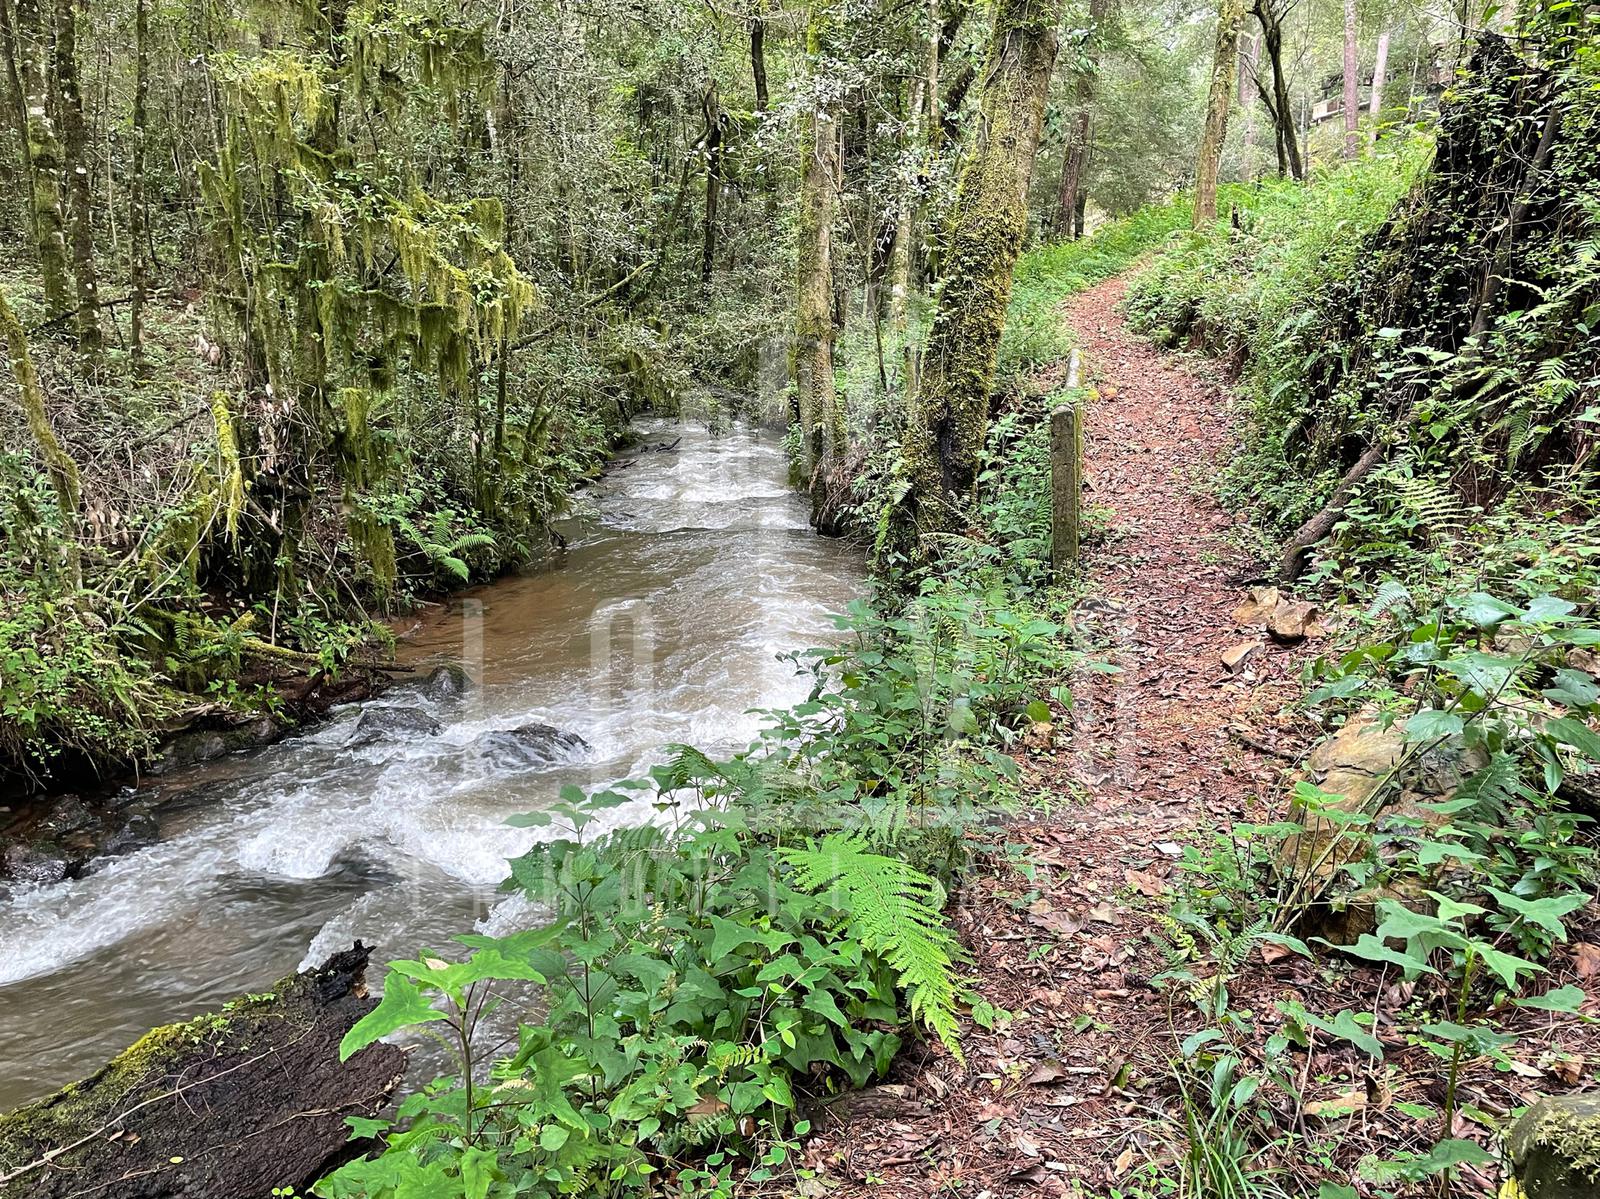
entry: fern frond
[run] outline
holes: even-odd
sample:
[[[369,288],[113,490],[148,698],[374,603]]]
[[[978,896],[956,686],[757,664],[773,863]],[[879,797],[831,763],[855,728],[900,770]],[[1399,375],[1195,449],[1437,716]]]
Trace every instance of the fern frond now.
[[[896,974],[912,1016],[933,1031],[958,1060],[963,1060],[956,1023],[956,1006],[963,981],[956,968],[964,953],[943,917],[944,889],[935,879],[897,859],[868,852],[864,838],[838,832],[806,846],[780,850],[781,859],[793,870],[796,888],[828,899],[844,916],[848,928],[867,950],[879,954]]]

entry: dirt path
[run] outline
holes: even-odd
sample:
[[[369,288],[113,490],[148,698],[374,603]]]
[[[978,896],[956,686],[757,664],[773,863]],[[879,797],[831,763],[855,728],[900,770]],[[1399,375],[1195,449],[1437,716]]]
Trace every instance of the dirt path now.
[[[1043,813],[1004,831],[1005,845],[986,849],[957,919],[975,955],[980,994],[1016,1017],[999,1030],[967,1029],[965,1069],[940,1050],[902,1064],[890,1084],[833,1105],[836,1126],[812,1142],[811,1163],[848,1182],[833,1195],[1065,1195],[1119,1181],[1140,1163],[1154,1110],[1138,1083],[1175,1053],[1174,1028],[1190,1021],[1149,983],[1168,963],[1152,938],[1151,900],[1165,891],[1181,848],[1282,794],[1285,760],[1242,744],[1236,733],[1271,749],[1296,741],[1284,705],[1293,693],[1299,653],[1267,644],[1234,675],[1220,661],[1224,651],[1248,639],[1232,619],[1242,591],[1231,579],[1247,564],[1228,539],[1231,519],[1197,491],[1229,451],[1226,395],[1128,333],[1116,308],[1125,284],[1114,279],[1076,297],[1066,309],[1101,397],[1090,409],[1086,452],[1087,506],[1112,509],[1109,536],[1089,552],[1092,597],[1080,608],[1078,636],[1122,670],[1114,675],[1085,672],[1074,681],[1074,711],[1024,764],[1024,783]],[[1034,872],[1031,882],[1012,867],[1020,861]]]

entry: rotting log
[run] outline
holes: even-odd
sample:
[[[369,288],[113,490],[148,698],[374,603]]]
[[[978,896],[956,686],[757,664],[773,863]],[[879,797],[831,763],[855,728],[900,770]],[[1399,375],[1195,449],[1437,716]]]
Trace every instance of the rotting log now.
[[[277,1187],[307,1193],[311,1184],[361,1147],[351,1142],[346,1117],[372,1117],[382,1110],[405,1072],[406,1053],[393,1046],[375,1044],[341,1065],[338,1050],[345,1033],[377,1003],[366,994],[364,977],[370,951],[359,943],[316,969],[282,980],[271,994],[242,998],[219,1012],[152,1031],[94,1075],[42,1100],[0,1117],[0,1199],[267,1199]]]

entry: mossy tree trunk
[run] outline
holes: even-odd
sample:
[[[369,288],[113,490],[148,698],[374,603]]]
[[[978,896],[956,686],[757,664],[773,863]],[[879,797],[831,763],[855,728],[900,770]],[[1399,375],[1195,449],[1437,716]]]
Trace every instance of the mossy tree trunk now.
[[[10,0],[0,0],[0,55],[3,59],[7,114],[18,137],[23,185],[27,186],[31,176],[32,167],[27,135],[27,112],[16,52],[16,37],[10,9]],[[31,206],[29,216],[32,221]]]
[[[68,572],[75,587],[80,575],[76,533],[81,493],[80,477],[75,462],[62,446],[49,421],[44,393],[33,364],[24,331],[4,292],[0,289],[0,333],[18,389],[19,397],[29,430],[55,493],[63,532],[68,548]]]
[[[799,204],[795,343],[793,373],[796,397],[796,416],[802,443],[801,465],[813,498],[814,511],[820,509],[825,493],[825,474],[830,459],[841,451],[844,439],[843,414],[834,380],[833,226],[837,212],[839,169],[838,126],[833,96],[815,95],[802,124],[801,142],[803,155]],[[808,30],[808,52],[814,67],[821,59],[829,16],[820,8],[813,11]]]
[[[64,188],[69,198],[68,214],[76,307],[76,324],[80,349],[93,357],[102,350],[97,271],[95,266],[92,216],[93,202],[87,165],[88,136],[77,75],[76,48],[76,7],[73,0],[55,0],[55,39],[52,57],[60,118],[62,150],[61,171]]]
[[[1216,219],[1218,177],[1229,117],[1234,98],[1240,26],[1245,12],[1245,0],[1220,0],[1214,54],[1205,120],[1197,161],[1193,222],[1195,228],[1202,228]]]
[[[971,497],[987,432],[991,386],[1016,263],[1027,230],[1029,186],[1038,148],[1050,77],[1056,54],[1059,5],[1051,0],[998,0],[986,69],[979,129],[960,183],[945,241],[939,297],[922,365],[919,387],[910,400],[903,443],[910,477],[909,504],[910,533],[918,534],[958,528],[961,508]]]
[[[381,1114],[405,1073],[405,1051],[392,1045],[374,1044],[341,1063],[338,1050],[344,1034],[377,1005],[367,994],[364,975],[370,951],[358,943],[315,970],[283,979],[270,994],[244,997],[222,1011],[152,1031],[90,1077],[49,1097],[0,1116],[0,1196],[34,1199],[264,1199],[275,1194],[307,1195],[314,1182],[362,1149],[352,1142],[347,1117],[371,1119]]]
[[[916,386],[916,354],[909,335],[910,298],[918,219],[926,188],[926,181],[939,152],[939,81],[941,50],[939,0],[928,0],[924,73],[913,85],[910,97],[904,151],[922,156],[916,179],[903,182],[897,198],[896,228],[892,262],[890,266],[890,325],[893,344],[901,348],[901,391],[908,395]]]
[[[61,147],[50,108],[48,56],[50,40],[38,0],[16,0],[16,38],[26,120],[25,136],[31,171],[31,201],[37,254],[40,262],[46,307],[51,317],[67,311],[69,304],[69,269],[60,180],[62,162]]]

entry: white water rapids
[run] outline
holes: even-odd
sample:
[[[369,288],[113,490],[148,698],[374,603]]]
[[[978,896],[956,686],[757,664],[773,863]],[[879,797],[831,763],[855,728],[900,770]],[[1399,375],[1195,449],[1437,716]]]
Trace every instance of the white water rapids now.
[[[462,660],[479,685],[462,698],[433,700],[399,689],[374,705],[422,709],[443,728],[346,749],[359,708],[338,712],[330,724],[254,753],[220,760],[160,781],[161,843],[107,863],[85,879],[20,892],[0,904],[0,1111],[87,1074],[150,1027],[193,1015],[271,982],[361,938],[383,961],[466,930],[513,926],[521,909],[496,892],[509,858],[523,852],[538,832],[508,827],[505,817],[547,806],[565,783],[589,789],[641,773],[671,741],[723,749],[743,747],[761,724],[750,710],[793,703],[809,686],[777,654],[837,637],[829,618],[862,589],[862,564],[851,548],[810,533],[805,502],[785,486],[785,459],[777,439],[742,429],[715,437],[698,426],[651,422],[640,429],[649,448],[611,471],[583,501],[594,510],[562,523],[571,547],[537,570],[456,596],[408,637],[401,658]],[[580,735],[590,746],[546,767],[510,764],[473,747],[480,736],[534,721]],[[616,823],[649,819],[644,803],[607,814]]]

